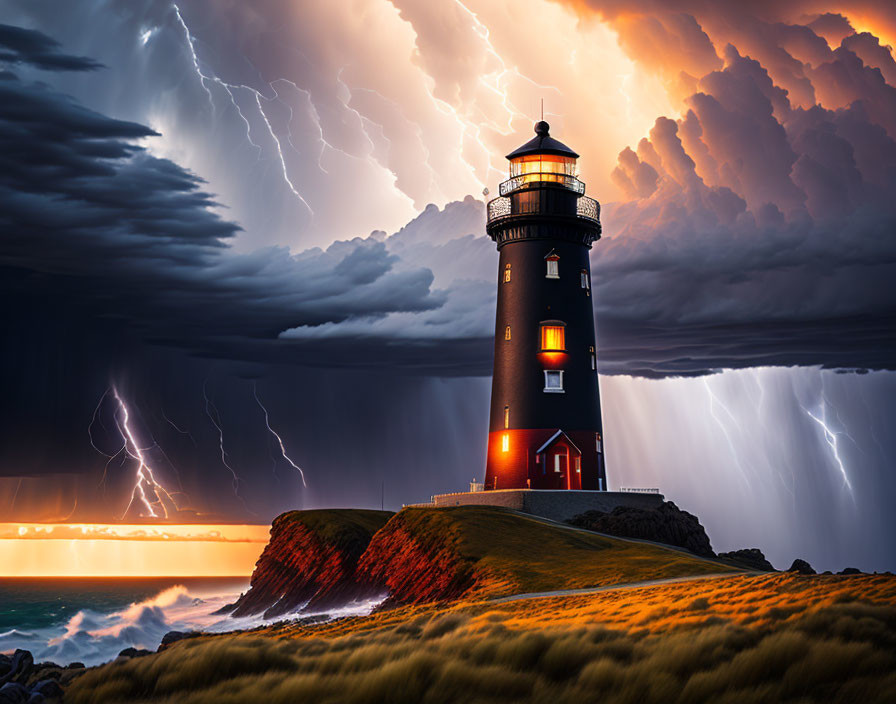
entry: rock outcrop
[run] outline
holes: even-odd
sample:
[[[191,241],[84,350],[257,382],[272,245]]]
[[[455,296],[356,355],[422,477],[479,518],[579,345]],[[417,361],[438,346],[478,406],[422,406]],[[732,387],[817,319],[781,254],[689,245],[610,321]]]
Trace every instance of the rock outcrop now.
[[[672,502],[666,502],[654,509],[650,509],[619,506],[609,513],[598,511],[589,511],[566,521],[571,525],[614,536],[647,540],[686,549],[697,555],[708,557],[715,556],[706,532],[696,516],[680,509]]]
[[[742,549],[718,554],[718,557],[738,565],[751,569],[771,572],[776,570],[772,565],[765,557],[759,548],[751,548],[749,549]]]
[[[809,563],[801,559],[795,559],[791,566],[787,571],[807,575],[814,575],[816,572]]]
[[[300,610],[315,611],[346,603],[362,596],[367,588],[356,581],[356,570],[359,560],[376,532],[382,528],[393,514],[383,511],[338,509],[314,511],[294,511],[283,514],[274,520],[269,541],[257,563],[250,582],[250,589],[232,606],[231,615],[242,616],[264,613],[265,619]]]
[[[53,702],[61,702],[63,697],[63,686],[79,673],[73,667],[63,668],[56,664],[48,662],[35,664],[32,654],[28,650],[17,649],[11,656],[0,653],[0,704],[49,704]]]

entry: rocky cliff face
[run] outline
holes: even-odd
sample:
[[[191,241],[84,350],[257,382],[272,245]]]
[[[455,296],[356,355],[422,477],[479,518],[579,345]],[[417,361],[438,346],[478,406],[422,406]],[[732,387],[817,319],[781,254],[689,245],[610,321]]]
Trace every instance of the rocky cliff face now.
[[[614,536],[647,540],[684,548],[697,555],[711,558],[715,555],[704,529],[696,516],[680,509],[672,502],[665,502],[657,509],[648,509],[618,506],[610,514],[599,511],[590,511],[570,519],[568,523],[575,526]]]
[[[231,615],[243,616],[263,613],[266,619],[299,610],[314,611],[322,610],[370,595],[370,589],[356,581],[356,571],[359,559],[375,534],[393,514],[389,512],[354,510],[325,510],[321,511],[296,511],[283,514],[274,520],[269,541],[257,563],[251,579],[250,588],[233,606]]]
[[[439,536],[438,540],[427,539],[428,536],[408,525],[408,513],[403,512],[396,515],[371,541],[358,566],[358,579],[371,588],[389,592],[388,603],[418,603],[456,599],[471,589],[476,581],[475,574],[468,563],[459,558],[459,553],[454,544],[456,538],[449,530]]]

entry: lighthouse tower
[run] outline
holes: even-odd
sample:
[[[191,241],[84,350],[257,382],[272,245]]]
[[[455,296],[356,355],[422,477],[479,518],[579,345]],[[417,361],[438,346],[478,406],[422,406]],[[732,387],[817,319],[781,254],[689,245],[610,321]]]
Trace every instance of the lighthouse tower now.
[[[494,364],[485,490],[526,489],[606,490],[589,254],[593,242],[600,237],[599,202],[584,195],[585,185],[576,176],[577,153],[549,135],[549,124],[541,120],[535,126],[536,137],[508,155],[511,177],[500,185],[499,196],[488,203],[487,231],[498,247],[499,262]]]

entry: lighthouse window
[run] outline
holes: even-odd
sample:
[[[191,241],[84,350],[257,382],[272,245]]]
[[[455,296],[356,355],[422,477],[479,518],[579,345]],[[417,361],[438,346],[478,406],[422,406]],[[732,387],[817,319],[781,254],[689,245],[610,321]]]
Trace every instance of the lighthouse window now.
[[[505,340],[511,340],[511,325],[510,327],[509,325],[505,327]]]
[[[561,455],[559,454],[555,454],[554,457],[554,471],[558,473],[561,471]]]
[[[503,279],[504,283],[509,283],[511,280],[511,264],[509,263],[505,266]]]
[[[596,371],[596,358],[595,349],[593,346],[589,346],[589,351],[591,363],[591,369]]]
[[[561,325],[541,325],[541,351],[565,351],[565,328]]]
[[[508,452],[509,450],[509,435],[507,434],[503,434],[502,437],[502,452]]]
[[[507,429],[509,428],[509,406],[505,406],[504,409],[504,428]]]
[[[582,269],[580,274],[581,280],[581,288],[583,289],[590,290],[590,279],[589,275],[586,270]]]
[[[545,380],[545,385],[544,392],[549,393],[564,393],[563,384],[563,370],[544,370]]]
[[[596,450],[598,453],[602,453],[602,441],[600,433],[596,433]]]
[[[546,274],[546,278],[559,279],[559,258],[553,257],[546,260],[547,268]]]

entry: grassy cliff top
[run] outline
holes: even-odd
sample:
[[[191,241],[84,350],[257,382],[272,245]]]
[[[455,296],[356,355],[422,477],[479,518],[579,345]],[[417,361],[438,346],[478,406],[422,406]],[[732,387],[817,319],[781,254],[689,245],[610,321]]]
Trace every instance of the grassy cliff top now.
[[[367,544],[371,536],[381,529],[394,514],[394,512],[363,509],[321,509],[317,510],[300,510],[287,512],[277,517],[272,524],[272,535],[279,529],[299,523],[314,533],[322,542],[339,547],[345,547],[351,544],[356,544],[359,540],[363,543],[362,550]]]
[[[400,524],[422,545],[428,548],[444,548],[448,546],[459,562],[479,576],[477,587],[472,596],[492,596],[600,586],[666,578],[739,571],[729,565],[656,544],[604,536],[498,507],[476,506],[460,506],[437,509],[405,508],[391,520],[386,530]]]

